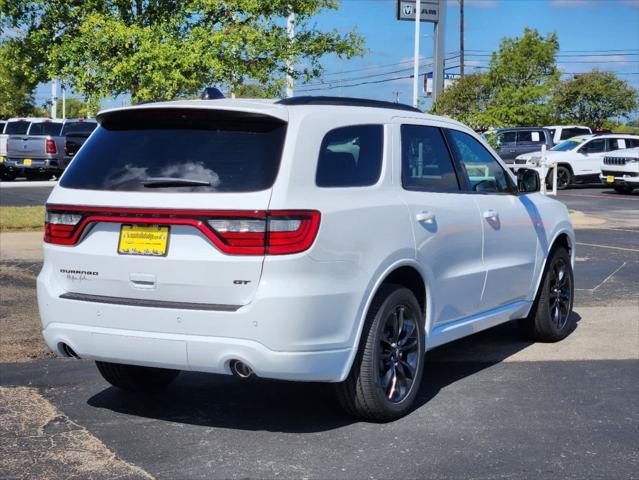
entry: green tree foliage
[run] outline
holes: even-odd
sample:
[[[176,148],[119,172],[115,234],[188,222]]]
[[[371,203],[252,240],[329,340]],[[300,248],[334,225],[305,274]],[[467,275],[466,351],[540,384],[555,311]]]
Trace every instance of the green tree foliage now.
[[[469,75],[444,91],[438,99],[434,109],[439,114],[445,114],[476,127],[487,127],[540,125],[551,119],[552,111],[548,102],[554,88],[559,81],[560,73],[556,66],[555,57],[559,44],[555,33],[544,37],[535,30],[526,29],[522,37],[502,39],[498,52],[493,52],[487,73]]]
[[[562,82],[557,88],[553,97],[553,104],[556,109],[558,116],[562,121],[583,124],[593,127],[603,127],[606,120],[612,117],[625,117],[638,108],[637,90],[631,87],[627,82],[616,77],[615,73],[593,70],[592,72],[580,74],[569,80]]]
[[[246,83],[233,88],[232,92],[236,97],[241,98],[267,98],[271,97],[270,89],[258,84],[254,83]]]
[[[85,118],[91,115],[94,112],[89,112],[89,108],[87,104],[82,100],[77,98],[67,98],[65,102],[65,111],[66,118]],[[61,100],[58,104],[58,108],[61,109],[62,108],[62,104]],[[60,109],[60,114],[62,113]]]
[[[8,118],[16,116],[26,116],[32,113],[34,106],[34,101],[33,92],[36,85],[36,81],[25,67],[13,40],[7,40],[0,45],[0,118]]]
[[[91,103],[100,98],[130,93],[134,102],[146,100],[167,99],[198,94],[204,85],[225,84],[233,89],[251,80],[263,85],[269,93],[279,92],[287,72],[297,79],[311,79],[322,74],[321,58],[327,53],[347,58],[363,53],[363,39],[354,32],[320,31],[311,20],[320,11],[339,8],[335,0],[13,0],[2,4],[2,18],[0,27],[17,29],[21,33],[19,46],[31,49],[34,59],[29,65],[42,82],[56,76],[71,85]],[[291,11],[296,14],[295,41],[287,40],[286,18]]]

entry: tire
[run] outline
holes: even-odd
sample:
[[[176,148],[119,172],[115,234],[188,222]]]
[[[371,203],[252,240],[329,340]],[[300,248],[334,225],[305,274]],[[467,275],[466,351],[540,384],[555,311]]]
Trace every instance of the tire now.
[[[573,177],[570,169],[564,166],[560,165],[557,168],[557,190],[562,190],[566,189],[571,185],[573,181]],[[546,184],[548,188],[552,188],[552,177],[553,179],[552,170],[547,174]]]
[[[570,261],[570,255],[564,247],[558,247],[551,252],[547,262],[541,284],[529,316],[519,321],[521,329],[529,339],[541,342],[556,342],[562,340],[573,330],[575,321],[571,314],[574,298],[574,277]],[[563,269],[563,276],[560,274]]]
[[[614,186],[614,190],[618,193],[623,194],[631,194],[633,190],[635,188],[629,185],[616,185],[618,186]]]
[[[368,311],[363,329],[358,352],[347,379],[335,386],[338,399],[345,411],[353,416],[378,422],[394,420],[408,413],[412,408],[422,378],[425,346],[424,315],[414,295],[409,289],[393,284],[384,284],[376,295]],[[403,319],[402,325],[398,327],[400,320],[400,311]]]
[[[179,370],[174,370],[113,363],[108,362],[96,361],[96,365],[103,378],[112,385],[123,390],[133,392],[150,392],[162,390],[170,384],[179,374]]]

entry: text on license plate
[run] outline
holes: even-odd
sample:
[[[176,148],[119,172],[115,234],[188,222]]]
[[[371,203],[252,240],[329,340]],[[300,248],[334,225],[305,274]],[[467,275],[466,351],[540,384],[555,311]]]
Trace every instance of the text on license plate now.
[[[170,230],[170,226],[150,225],[133,225],[123,224],[121,228],[118,247],[118,254],[161,256],[165,256],[167,253],[168,242]]]

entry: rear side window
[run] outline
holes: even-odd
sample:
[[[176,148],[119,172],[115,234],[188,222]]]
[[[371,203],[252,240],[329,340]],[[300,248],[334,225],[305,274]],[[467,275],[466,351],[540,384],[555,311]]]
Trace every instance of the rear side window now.
[[[517,144],[531,144],[545,143],[545,139],[544,135],[542,131],[518,131],[517,134]]]
[[[46,122],[39,122],[37,123],[32,123],[30,128],[28,131],[28,135],[43,136],[49,135],[52,136],[59,136],[62,128],[62,123]]]
[[[71,134],[79,134],[83,133],[90,134],[97,126],[97,124],[93,122],[74,122],[66,122],[62,130],[61,135],[63,136]]]
[[[459,186],[453,165],[443,137],[439,128],[413,125],[401,125],[402,172],[402,182],[404,189],[437,192],[444,192],[459,191]]]
[[[500,133],[498,136],[498,142],[500,145],[509,144],[515,144],[516,142],[516,132],[512,131],[514,132],[508,132]]]
[[[329,131],[325,136],[321,144],[316,175],[316,184],[320,187],[360,187],[374,185],[379,179],[382,165],[383,149],[383,125],[358,125],[339,128]]]
[[[7,122],[5,129],[5,134],[12,135],[21,135],[26,134],[28,129],[31,122],[24,120],[15,121]]]
[[[67,188],[121,191],[217,192],[246,192],[264,190],[272,186],[277,175],[286,132],[286,123],[273,117],[242,112],[196,109],[142,109],[114,112],[102,118],[101,125],[88,140],[61,179],[60,185]]]

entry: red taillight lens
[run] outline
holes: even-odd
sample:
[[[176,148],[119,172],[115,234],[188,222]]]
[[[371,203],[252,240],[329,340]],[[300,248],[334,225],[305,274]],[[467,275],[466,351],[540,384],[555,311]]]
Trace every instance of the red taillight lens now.
[[[50,139],[46,139],[45,148],[46,154],[56,154],[57,152],[57,148],[54,140]]]
[[[45,218],[45,242],[62,245],[75,245],[88,225],[99,222],[174,225],[190,226],[200,231],[217,247],[226,254],[241,255],[278,255],[298,253],[308,249],[314,241],[318,231],[320,222],[320,213],[316,211],[297,210],[283,211],[196,211],[171,210],[48,206]]]

